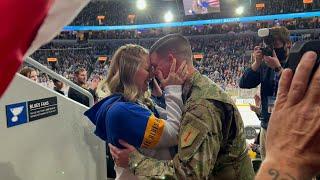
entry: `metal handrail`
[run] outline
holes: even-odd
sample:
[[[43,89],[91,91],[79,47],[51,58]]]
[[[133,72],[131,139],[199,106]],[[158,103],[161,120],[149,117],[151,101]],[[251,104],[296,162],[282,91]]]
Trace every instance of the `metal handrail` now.
[[[89,91],[86,90],[69,80],[53,71],[35,60],[30,57],[28,57],[24,60],[29,64],[30,64],[41,71],[44,72],[53,78],[58,80],[66,84],[70,87],[71,87],[82,94],[89,98],[89,105],[91,108],[94,104],[94,99],[92,95]]]

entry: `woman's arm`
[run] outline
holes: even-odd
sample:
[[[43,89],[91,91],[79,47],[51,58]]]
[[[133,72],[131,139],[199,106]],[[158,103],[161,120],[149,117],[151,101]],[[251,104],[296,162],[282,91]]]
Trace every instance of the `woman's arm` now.
[[[177,139],[179,130],[182,112],[183,105],[182,96],[182,86],[180,85],[172,85],[165,87],[164,91],[166,106],[166,110],[163,109],[157,106],[156,108],[160,113],[161,114],[165,114],[166,124],[164,128],[164,131],[160,139],[160,141],[156,147],[170,147],[176,145],[177,145],[178,141]]]

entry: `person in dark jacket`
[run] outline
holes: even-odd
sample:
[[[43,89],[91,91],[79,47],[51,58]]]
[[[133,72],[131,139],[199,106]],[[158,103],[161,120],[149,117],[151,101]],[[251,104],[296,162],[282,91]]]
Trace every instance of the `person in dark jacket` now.
[[[274,48],[273,57],[269,56],[264,56],[260,46],[256,46],[252,55],[253,64],[248,68],[245,71],[239,82],[239,87],[247,89],[255,88],[261,84],[261,119],[261,131],[260,136],[261,156],[263,160],[265,157],[265,144],[266,132],[268,125],[269,120],[274,104],[277,91],[279,79],[288,55],[291,44],[289,37],[289,31],[284,27],[273,27],[276,33],[273,46]]]
[[[63,82],[60,81],[56,79],[51,80],[53,81],[54,85],[54,91],[55,91],[63,95],[65,95],[64,91],[62,91],[63,86],[64,86]]]
[[[87,82],[87,71],[83,68],[78,68],[75,72],[75,77],[74,82],[81,87],[89,91],[93,96],[95,100],[97,99],[95,91],[98,83],[92,83],[90,88],[88,87]],[[89,98],[83,94],[74,89],[70,87],[68,93],[68,97],[84,105],[89,107]]]

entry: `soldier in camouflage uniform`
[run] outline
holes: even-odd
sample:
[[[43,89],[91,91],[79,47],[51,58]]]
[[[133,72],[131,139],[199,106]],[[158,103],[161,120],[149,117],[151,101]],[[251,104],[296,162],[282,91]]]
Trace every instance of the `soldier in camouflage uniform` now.
[[[146,157],[141,154],[131,146],[127,144],[123,144],[127,149],[123,150],[111,148],[114,154],[119,157],[126,157],[126,153],[130,152],[129,157],[129,166],[131,171],[136,175],[142,178],[169,179],[205,179],[232,180],[236,179],[245,180],[249,180],[254,179],[254,173],[251,162],[247,152],[243,122],[237,109],[234,103],[226,93],[207,77],[201,75],[193,66],[192,63],[188,63],[190,76],[183,86],[183,97],[185,105],[184,112],[182,116],[181,126],[179,134],[178,154],[170,161],[161,161]],[[187,59],[178,55],[179,51],[187,55],[184,57],[190,57],[191,48],[187,39],[180,35],[175,34],[165,36],[155,43],[150,51],[152,65],[163,71],[166,65],[161,65],[160,60],[158,55],[167,52],[172,53],[177,59],[177,66],[179,59]]]

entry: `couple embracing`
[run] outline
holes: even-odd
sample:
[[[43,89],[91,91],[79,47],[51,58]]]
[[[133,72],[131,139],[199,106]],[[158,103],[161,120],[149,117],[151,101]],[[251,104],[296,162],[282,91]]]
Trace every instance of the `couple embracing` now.
[[[254,179],[254,174],[250,158],[248,156],[244,132],[243,122],[235,105],[231,99],[226,93],[207,77],[200,74],[193,65],[191,45],[186,38],[178,34],[172,34],[164,37],[155,42],[149,51],[138,45],[124,45],[117,50],[112,59],[106,82],[111,94],[84,113],[96,126],[95,134],[108,143],[115,163],[116,179],[132,179],[147,178],[164,179]],[[149,83],[155,83],[154,87],[159,87],[154,77],[160,81],[159,85],[163,91],[166,105],[165,109],[158,106],[145,96],[149,88]]]

